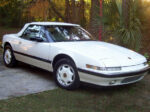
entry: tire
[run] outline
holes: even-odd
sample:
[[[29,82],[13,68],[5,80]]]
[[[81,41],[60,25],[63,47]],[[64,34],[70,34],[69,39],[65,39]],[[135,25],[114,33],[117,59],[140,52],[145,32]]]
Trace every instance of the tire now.
[[[13,52],[13,51],[10,45],[6,45],[4,48],[3,57],[4,64],[8,67],[12,67],[16,66],[17,62],[17,60],[16,60],[14,55]]]
[[[60,87],[64,89],[71,90],[77,89],[79,87],[80,83],[78,72],[76,67],[74,63],[74,62],[67,58],[63,58],[65,59],[62,59],[57,62],[56,63],[54,67],[54,76],[56,84]]]

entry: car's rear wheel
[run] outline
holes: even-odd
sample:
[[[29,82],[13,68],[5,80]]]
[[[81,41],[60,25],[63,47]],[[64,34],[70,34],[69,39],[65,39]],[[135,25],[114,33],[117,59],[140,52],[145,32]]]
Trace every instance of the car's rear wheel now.
[[[71,90],[75,89],[79,87],[79,82],[80,84],[78,73],[75,65],[70,59],[64,58],[66,59],[62,59],[58,61],[55,65],[54,70],[54,74],[55,80],[59,87],[60,86],[62,88],[66,89]]]
[[[14,67],[17,63],[17,62],[13,53],[12,49],[10,45],[6,45],[4,49],[3,58],[4,64],[8,67]]]

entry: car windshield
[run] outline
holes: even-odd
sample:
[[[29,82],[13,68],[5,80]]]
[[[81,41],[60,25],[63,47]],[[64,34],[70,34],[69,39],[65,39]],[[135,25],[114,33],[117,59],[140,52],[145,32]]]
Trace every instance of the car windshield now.
[[[78,26],[47,26],[46,28],[49,33],[49,34],[52,38],[53,40],[57,42],[66,41],[85,41],[94,40],[94,39],[91,34],[90,34],[82,28]]]

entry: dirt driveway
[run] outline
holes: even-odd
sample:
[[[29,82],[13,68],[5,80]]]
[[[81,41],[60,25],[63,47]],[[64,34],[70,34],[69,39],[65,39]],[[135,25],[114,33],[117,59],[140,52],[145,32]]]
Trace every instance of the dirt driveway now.
[[[56,87],[56,86],[52,78],[52,73],[50,73],[46,71],[41,70],[34,67],[28,66],[30,65],[21,64],[21,63],[15,68],[9,68],[5,67],[2,61],[2,53],[0,50],[0,99],[5,99],[18,96],[21,96],[34,93],[38,93],[43,91],[55,89]]]

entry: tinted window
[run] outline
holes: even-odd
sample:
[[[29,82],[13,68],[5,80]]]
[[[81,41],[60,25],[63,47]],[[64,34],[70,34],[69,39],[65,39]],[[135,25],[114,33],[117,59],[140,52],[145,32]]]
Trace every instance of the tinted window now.
[[[25,31],[22,36],[22,38],[30,40],[30,38],[41,38],[45,41],[47,41],[45,33],[42,27],[43,26],[32,25],[28,27]]]
[[[56,41],[82,41],[89,40],[93,40],[93,37],[87,32],[80,27],[72,26],[47,26],[46,28],[49,33],[55,42]]]

